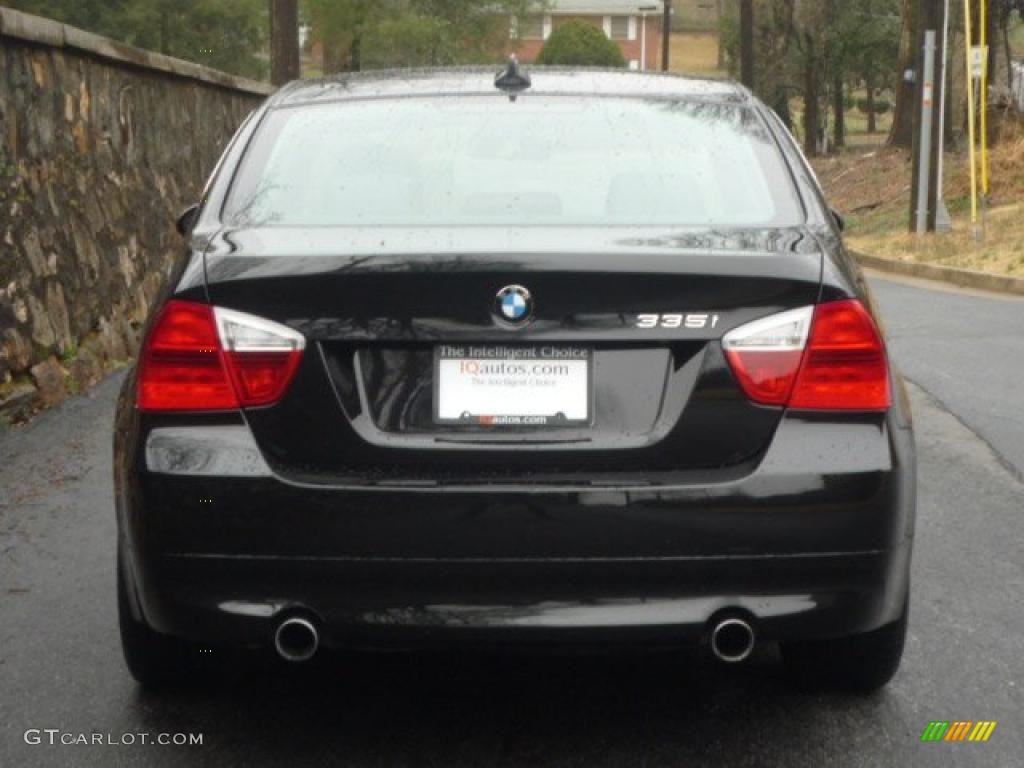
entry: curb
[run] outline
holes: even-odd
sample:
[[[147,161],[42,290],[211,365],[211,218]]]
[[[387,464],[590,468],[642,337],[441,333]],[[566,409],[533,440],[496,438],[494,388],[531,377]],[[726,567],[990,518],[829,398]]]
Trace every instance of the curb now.
[[[978,271],[946,267],[926,263],[902,261],[859,253],[851,252],[861,266],[884,272],[944,282],[966,288],[1024,296],[1024,278],[1000,275]]]

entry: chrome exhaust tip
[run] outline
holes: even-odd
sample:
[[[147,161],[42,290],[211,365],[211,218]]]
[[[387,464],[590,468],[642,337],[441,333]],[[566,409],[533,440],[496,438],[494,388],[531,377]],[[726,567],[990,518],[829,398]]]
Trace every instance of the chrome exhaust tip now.
[[[312,622],[304,618],[292,617],[281,622],[275,631],[274,644],[279,656],[289,662],[302,662],[307,661],[313,657],[317,651],[320,639],[317,629]]]
[[[710,643],[712,651],[719,660],[728,663],[740,663],[749,657],[753,651],[756,640],[754,630],[748,622],[740,618],[733,617],[722,620],[715,624],[711,632]]]

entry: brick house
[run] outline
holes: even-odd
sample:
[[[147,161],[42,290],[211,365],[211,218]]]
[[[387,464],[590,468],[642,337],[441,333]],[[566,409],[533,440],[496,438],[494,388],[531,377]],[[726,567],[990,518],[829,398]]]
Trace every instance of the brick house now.
[[[545,13],[510,19],[508,52],[517,54],[520,60],[527,63],[533,62],[553,30],[570,19],[580,19],[601,29],[605,35],[618,44],[631,69],[642,70],[656,70],[660,68],[662,39],[663,2],[642,0],[631,2],[621,0],[549,0]]]

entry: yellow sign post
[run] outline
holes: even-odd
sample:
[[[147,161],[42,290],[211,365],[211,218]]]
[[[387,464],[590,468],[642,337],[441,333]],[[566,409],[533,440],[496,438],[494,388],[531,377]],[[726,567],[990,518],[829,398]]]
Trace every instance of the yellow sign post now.
[[[987,34],[988,30],[987,15],[988,0],[980,0],[980,19],[979,42],[982,60],[979,93],[980,126],[981,156],[981,190],[983,201],[987,202],[987,197],[989,192],[987,115],[988,111],[988,53]]]
[[[965,38],[967,77],[968,127],[971,186],[971,237],[976,240],[981,238],[982,230],[979,224],[979,197],[982,215],[987,204],[990,187],[988,147],[988,33],[988,0],[978,0],[978,44],[974,45],[972,0],[964,0]]]
[[[966,72],[968,120],[969,155],[971,190],[971,231],[972,237],[977,234],[978,212],[978,194],[977,171],[975,148],[976,144],[975,129],[974,78],[974,56],[972,42],[972,23],[971,0],[964,0],[966,67]]]

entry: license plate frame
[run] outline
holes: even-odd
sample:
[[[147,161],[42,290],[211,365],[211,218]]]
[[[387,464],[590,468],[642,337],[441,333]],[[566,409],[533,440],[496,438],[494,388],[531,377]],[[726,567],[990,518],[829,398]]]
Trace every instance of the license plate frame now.
[[[526,430],[591,427],[594,421],[595,349],[589,345],[556,344],[511,345],[487,343],[435,344],[433,366],[433,421],[439,425],[473,427],[498,430]],[[477,364],[477,371],[466,371],[459,363]],[[528,382],[544,380],[555,382],[545,385]],[[506,382],[468,384],[469,378],[483,382]],[[523,366],[529,369],[524,372],[509,366]],[[562,365],[568,369],[563,373],[555,367]],[[539,370],[534,365],[551,367]],[[480,374],[482,364],[489,366]],[[457,375],[466,379],[453,379]]]

